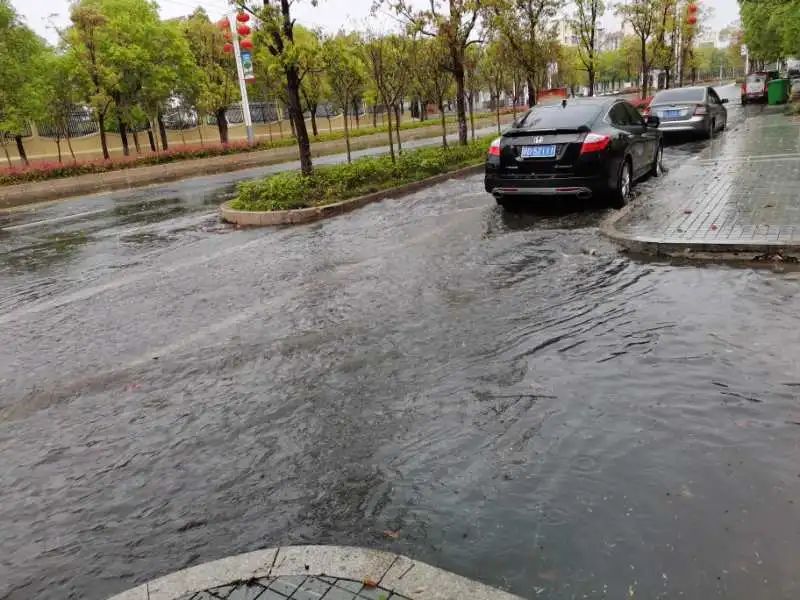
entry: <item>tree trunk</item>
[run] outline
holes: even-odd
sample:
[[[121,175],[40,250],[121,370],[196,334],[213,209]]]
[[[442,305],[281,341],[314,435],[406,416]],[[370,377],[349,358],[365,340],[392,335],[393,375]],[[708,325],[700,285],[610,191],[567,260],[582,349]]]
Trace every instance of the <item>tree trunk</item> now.
[[[0,132],[0,145],[2,145],[3,149],[9,168],[13,168],[13,163],[7,147],[7,142],[6,138],[4,134]]]
[[[318,137],[319,133],[318,134],[318,130],[316,118],[316,109],[310,109],[311,118],[312,132],[314,137]],[[330,119],[329,121],[329,126],[330,124]]]
[[[328,123],[329,130],[329,134],[332,134],[332,124],[330,114],[326,114],[326,118]]]
[[[474,93],[469,93],[469,113],[471,132],[471,141],[474,142],[475,140],[475,129],[474,106]]]
[[[133,139],[137,154],[141,154],[141,150],[139,141],[138,136],[138,132],[134,129],[133,128],[132,133]]]
[[[351,151],[349,130],[348,117],[347,103],[343,103],[344,131],[346,146],[347,161],[349,165],[351,162]]]
[[[390,153],[392,163],[394,164],[396,160],[394,149],[393,134],[392,128],[391,113],[390,111],[387,112],[388,122],[388,133]],[[388,107],[388,102],[384,104]]]
[[[401,117],[400,119],[401,110],[399,106],[395,103],[394,109],[396,128],[396,135],[398,151],[398,154],[402,154],[401,128]]]
[[[153,134],[153,129],[152,125],[147,131],[151,152],[158,153],[158,148],[156,144],[155,137]]]
[[[374,106],[373,107],[373,128],[377,129],[377,105],[376,105]]]
[[[444,108],[444,104],[443,100],[439,100],[439,108],[441,121],[442,137],[442,147],[446,150],[448,147],[447,136],[446,121],[446,117]]]
[[[123,155],[127,157],[130,153],[129,144],[127,136],[127,126],[123,119],[119,119],[119,133],[121,138],[123,150]]]
[[[19,156],[24,165],[27,166],[29,165],[29,161],[23,144],[23,140],[21,135],[15,135],[15,141]]]
[[[229,139],[228,134],[228,124],[226,115],[226,111],[224,107],[218,108],[215,112],[220,141],[223,144],[227,144]]]
[[[310,175],[313,171],[313,166],[309,138],[304,118],[302,112],[300,100],[300,79],[297,67],[291,65],[285,68],[287,83],[287,92],[289,104],[290,120],[295,122],[295,130],[298,146],[301,171],[304,175]]]
[[[495,98],[496,120],[498,134],[502,133],[501,132],[501,123],[499,97],[499,93],[498,93]]]
[[[360,123],[359,108],[361,108],[357,105],[355,99],[353,102],[353,108],[356,126],[357,130],[358,129],[360,128]]]
[[[198,134],[200,141],[201,147],[204,146],[204,141],[202,129],[202,121],[199,122],[201,123],[200,126],[198,128]]]
[[[529,108],[534,106],[536,104],[536,100],[534,90],[533,80],[532,77],[527,77],[526,82],[528,90],[528,97],[527,104]]]
[[[64,136],[74,164],[77,163],[74,151],[71,141],[71,137],[68,128],[64,128]]]
[[[641,97],[643,99],[647,98],[649,83],[648,79],[649,71],[646,61],[647,54],[646,43],[646,39],[640,37],[640,48],[641,68],[642,74]]]
[[[157,120],[162,149],[165,151],[168,150],[168,140],[166,128],[163,118],[163,113],[159,110],[157,116]],[[202,121],[199,117],[198,122],[198,130],[202,130]]]
[[[589,97],[594,96],[595,86],[595,71],[593,67],[587,69],[588,79],[588,85],[589,89],[588,93]]]
[[[458,61],[455,66],[454,73],[456,81],[456,88],[457,96],[456,101],[458,124],[459,145],[468,145],[468,132],[465,99],[465,77],[463,61]]]
[[[101,146],[104,160],[108,160],[110,159],[105,128],[105,112],[98,112],[98,124],[100,136]]]
[[[55,139],[57,147],[58,161],[60,165],[63,161],[62,158],[61,143],[61,139],[60,135],[57,135],[56,139]]]

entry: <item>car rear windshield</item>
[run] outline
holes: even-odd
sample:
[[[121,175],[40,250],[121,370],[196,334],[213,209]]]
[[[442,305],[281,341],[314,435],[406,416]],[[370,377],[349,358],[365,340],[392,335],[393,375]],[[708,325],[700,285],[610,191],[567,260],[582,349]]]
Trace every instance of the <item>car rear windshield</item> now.
[[[701,88],[677,88],[675,89],[667,90],[657,93],[651,104],[655,104],[669,102],[702,102],[705,97],[705,89]]]
[[[536,107],[529,112],[520,122],[520,128],[533,129],[554,129],[577,128],[583,125],[591,124],[599,115],[601,107],[594,103],[568,102],[565,108],[560,104]]]
[[[752,75],[748,75],[746,79],[747,83],[759,83],[763,82],[765,75],[761,74],[750,74]]]

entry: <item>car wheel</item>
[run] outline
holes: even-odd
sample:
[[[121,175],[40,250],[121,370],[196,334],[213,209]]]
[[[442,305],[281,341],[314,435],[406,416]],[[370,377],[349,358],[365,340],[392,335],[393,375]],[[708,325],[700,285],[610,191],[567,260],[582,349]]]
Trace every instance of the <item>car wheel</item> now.
[[[712,139],[714,134],[716,125],[714,120],[711,120],[707,129],[704,133],[704,138],[707,139]]]
[[[741,97],[741,105],[743,105],[743,106],[747,104],[747,101],[745,97]]]
[[[656,152],[651,170],[650,175],[654,177],[659,177],[663,175],[663,145],[659,142]]]
[[[503,209],[508,211],[512,211],[516,206],[516,204],[513,199],[501,196],[495,196],[496,203]]]
[[[633,182],[631,163],[629,159],[625,159],[623,163],[618,176],[617,187],[614,193],[613,200],[614,207],[620,208],[626,205],[631,197]]]

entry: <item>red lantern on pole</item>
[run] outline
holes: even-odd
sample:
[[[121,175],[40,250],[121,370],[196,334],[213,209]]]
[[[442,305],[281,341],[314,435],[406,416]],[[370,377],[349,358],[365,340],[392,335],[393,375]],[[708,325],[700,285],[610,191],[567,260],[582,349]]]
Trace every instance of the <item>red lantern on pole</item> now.
[[[244,38],[240,43],[240,47],[245,50],[251,50],[253,47],[253,43],[251,39],[249,38]]]
[[[233,51],[233,44],[231,43],[225,43],[223,46],[223,51],[226,53],[232,53]]]
[[[238,22],[243,23],[247,23],[250,19],[250,15],[246,13],[242,12],[241,12],[237,14],[236,18]]]
[[[242,24],[237,27],[237,31],[240,36],[246,36],[250,34],[251,32],[251,28],[246,25]]]
[[[687,19],[687,23],[690,25],[695,25],[697,22],[697,18],[694,14],[690,14]]]
[[[222,30],[226,30],[229,29],[230,25],[228,18],[224,18],[219,20],[216,24],[218,28]]]
[[[687,7],[687,11],[691,14],[697,13],[698,9],[698,8],[697,4],[693,3],[690,3]]]

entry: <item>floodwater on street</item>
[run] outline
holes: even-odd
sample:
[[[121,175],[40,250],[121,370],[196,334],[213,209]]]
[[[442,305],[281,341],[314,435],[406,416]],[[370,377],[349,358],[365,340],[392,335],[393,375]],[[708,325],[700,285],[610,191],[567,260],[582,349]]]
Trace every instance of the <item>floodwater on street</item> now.
[[[800,370],[794,350],[800,338],[799,272],[633,261],[597,234],[606,209],[568,205],[515,214],[503,213],[475,175],[313,225],[240,231],[220,223],[213,208],[232,191],[230,182],[191,181],[25,211],[6,216],[0,240],[0,594],[3,600],[79,598],[97,600],[177,569],[241,552],[284,544],[343,544],[390,549],[530,598],[795,598],[800,596],[800,405]],[[704,147],[742,134],[743,110],[732,104],[729,131],[711,142],[680,142],[667,148],[666,165],[676,165]]]

